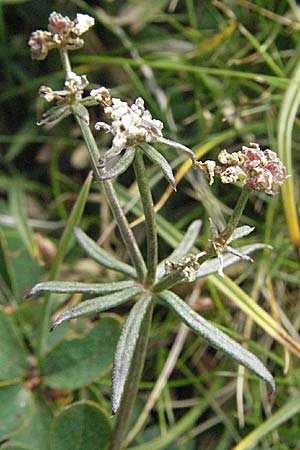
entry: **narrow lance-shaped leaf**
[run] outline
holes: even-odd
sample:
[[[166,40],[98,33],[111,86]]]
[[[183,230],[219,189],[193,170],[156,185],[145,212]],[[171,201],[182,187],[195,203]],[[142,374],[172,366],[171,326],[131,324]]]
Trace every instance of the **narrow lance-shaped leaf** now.
[[[201,265],[199,269],[196,273],[196,279],[200,279],[209,275],[217,272],[219,267],[219,258],[213,258],[206,261]],[[243,246],[238,248],[237,250],[244,255],[248,255],[254,251],[266,248],[267,246],[264,244],[256,243],[258,244],[252,244]],[[223,268],[229,267],[239,261],[241,257],[226,253],[223,258]]]
[[[172,169],[170,165],[163,155],[154,148],[148,144],[144,144],[141,148],[148,158],[154,163],[160,166],[161,169],[165,177],[175,191],[176,191],[176,181],[174,177]]]
[[[104,250],[99,246],[80,229],[76,228],[74,231],[76,238],[79,243],[84,249],[89,256],[97,262],[107,268],[126,274],[132,278],[136,278],[136,272],[134,268],[127,264],[120,261],[110,254]]]
[[[194,220],[191,224],[178,245],[172,253],[168,257],[168,259],[177,261],[176,260],[184,256],[190,252],[196,240],[199,235],[202,223],[202,220]],[[161,278],[165,271],[164,268],[164,260],[158,265],[157,274],[157,279]]]
[[[142,288],[136,287],[131,287],[114,293],[109,295],[98,297],[88,300],[84,301],[81,303],[60,314],[51,327],[51,331],[57,327],[64,322],[73,319],[84,316],[101,312],[117,306],[132,298],[136,295],[142,293]]]
[[[120,337],[115,355],[114,362],[112,382],[112,413],[115,414],[119,407],[130,370],[136,346],[140,335],[143,331],[142,329],[143,319],[151,306],[152,298],[150,294],[147,294],[139,299],[139,300],[130,311]]]
[[[121,156],[111,169],[103,173],[103,169],[101,172],[101,176],[99,176],[99,180],[102,181],[108,180],[116,177],[125,172],[132,163],[135,156],[136,151],[134,147],[128,147],[125,152],[123,156]]]
[[[232,339],[190,308],[184,301],[171,291],[167,291],[160,294],[159,297],[166,304],[173,309],[176,314],[182,319],[184,323],[192,329],[196,333],[200,335],[216,348],[222,351],[239,363],[248,368],[265,381],[269,383],[273,392],[275,391],[275,383],[271,374],[257,357]]]
[[[135,286],[134,281],[113,282],[109,283],[87,283],[72,281],[49,281],[45,282],[39,283],[32,288],[28,294],[27,298],[37,294],[48,292],[55,293],[62,293],[66,294],[70,293],[99,294],[104,294],[121,290],[131,287]]]

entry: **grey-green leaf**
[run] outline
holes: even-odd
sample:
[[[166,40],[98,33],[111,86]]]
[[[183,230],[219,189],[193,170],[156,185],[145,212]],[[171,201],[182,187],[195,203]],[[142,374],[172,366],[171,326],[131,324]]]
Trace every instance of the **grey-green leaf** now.
[[[227,244],[235,240],[237,240],[250,234],[256,228],[246,225],[244,226],[242,226],[235,229],[231,235],[227,240]]]
[[[193,331],[201,336],[217,349],[222,351],[233,359],[251,370],[270,385],[273,392],[275,391],[275,383],[271,374],[257,357],[232,339],[190,308],[184,301],[171,291],[165,291],[158,296],[166,304],[173,309],[176,314],[181,318],[186,325],[190,327]]]
[[[175,180],[171,166],[161,153],[154,148],[148,144],[143,144],[141,147],[143,151],[150,160],[154,163],[160,166],[161,169],[164,175],[167,180],[171,185],[174,190],[176,190],[176,180]]]
[[[114,282],[108,283],[87,283],[72,281],[48,281],[46,282],[38,283],[31,289],[27,296],[28,297],[45,292],[70,294],[74,293],[93,294],[105,294],[122,290],[131,287],[135,286],[135,282],[133,281]]]
[[[134,268],[127,264],[120,261],[110,254],[104,250],[99,246],[80,229],[76,228],[74,231],[76,238],[79,243],[90,257],[100,264],[107,268],[126,274],[132,278],[136,279],[136,272]]]
[[[219,267],[219,262],[218,258],[214,258],[204,262],[200,267],[196,274],[196,279],[202,278],[217,272]],[[261,244],[252,244],[243,246],[236,249],[241,253],[245,255],[249,254],[256,250],[263,249],[267,247],[265,244]],[[232,254],[225,254],[223,258],[223,267],[225,268],[230,266],[234,264],[239,261],[240,261],[240,257]]]
[[[183,256],[184,256],[190,252],[196,240],[199,235],[202,223],[202,220],[194,220],[191,224],[180,242],[173,252],[168,256],[168,259],[177,261],[176,260]],[[165,271],[164,268],[164,260],[158,265],[157,272],[157,279],[159,279],[163,276]]]
[[[151,294],[146,294],[145,296],[141,297],[131,310],[128,316],[120,337],[115,354],[112,381],[112,413],[115,414],[119,407],[129,373],[135,349],[142,330],[143,319],[148,310],[151,306],[152,298]]]
[[[98,313],[115,307],[134,297],[142,292],[142,288],[138,287],[131,287],[115,293],[108,295],[94,298],[94,299],[87,300],[77,305],[62,313],[56,320],[52,325],[51,330],[54,329],[65,321],[88,315]]]
[[[128,147],[125,152],[114,165],[112,168],[104,173],[101,172],[101,176],[99,178],[100,181],[103,181],[111,179],[116,177],[125,172],[132,163],[135,156],[136,151],[134,147]]]

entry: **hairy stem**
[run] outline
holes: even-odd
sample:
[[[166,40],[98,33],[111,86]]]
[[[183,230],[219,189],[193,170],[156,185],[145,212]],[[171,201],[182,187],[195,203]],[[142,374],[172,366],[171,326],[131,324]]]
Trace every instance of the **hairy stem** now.
[[[146,266],[133,233],[129,225],[125,215],[122,209],[111,181],[107,180],[102,182],[104,192],[109,205],[117,224],[126,248],[137,273],[138,278],[141,282],[145,279],[146,273]],[[103,170],[98,168],[98,162],[100,157],[100,153],[88,123],[80,114],[79,109],[75,106],[80,106],[73,104],[72,110],[79,125],[88,150],[95,175],[99,178]]]
[[[126,429],[135,401],[144,365],[145,359],[149,336],[149,333],[152,320],[153,308],[154,304],[152,304],[145,316],[143,320],[143,333],[140,334],[136,347],[131,365],[130,371],[119,410],[118,411],[114,425],[113,436],[110,448],[110,450],[120,450],[122,447],[122,443]]]
[[[146,174],[146,170],[141,152],[137,150],[134,161],[134,169],[142,202],[145,218],[145,225],[147,241],[147,266],[148,270],[147,275],[147,284],[152,285],[155,280],[157,264],[157,241],[156,220],[152,196]]]
[[[145,279],[146,273],[146,266],[132,231],[129,225],[125,215],[120,205],[115,191],[112,183],[109,179],[108,181],[104,181],[102,185],[108,202],[121,234],[122,238],[130,257],[133,264],[136,270],[138,278],[141,282]]]

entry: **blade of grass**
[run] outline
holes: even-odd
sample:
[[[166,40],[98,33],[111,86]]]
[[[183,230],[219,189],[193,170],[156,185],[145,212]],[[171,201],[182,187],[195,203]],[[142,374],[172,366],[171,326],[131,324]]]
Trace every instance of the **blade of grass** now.
[[[90,172],[83,186],[73,207],[58,246],[58,250],[50,274],[50,280],[55,280],[67,249],[72,238],[74,229],[80,222],[93,178],[92,172]],[[37,356],[40,363],[43,354],[47,345],[49,329],[51,308],[51,297],[49,294],[44,301],[42,310],[40,326],[38,331],[37,352]]]
[[[279,155],[286,167],[288,174],[292,175],[294,171],[293,169],[292,154],[292,137],[294,121],[298,110],[300,99],[300,62],[298,62],[283,99],[280,109],[278,119],[277,131],[278,151]],[[294,189],[294,180],[292,177],[287,179],[282,187],[282,191],[283,203],[291,240],[299,257],[300,255],[300,237],[299,222],[297,212],[296,201]]]
[[[290,400],[274,414],[270,418],[264,422],[248,435],[231,450],[248,450],[258,448],[258,445],[262,438],[263,438],[267,435],[274,430],[277,430],[280,425],[287,421],[300,412],[300,395],[298,394]]]
[[[250,317],[268,334],[278,342],[288,349],[293,353],[300,358],[300,343],[295,341],[279,324],[239,287],[231,279],[226,276],[224,278],[214,275],[210,275],[209,278],[217,288],[219,290],[236,304],[246,315]]]

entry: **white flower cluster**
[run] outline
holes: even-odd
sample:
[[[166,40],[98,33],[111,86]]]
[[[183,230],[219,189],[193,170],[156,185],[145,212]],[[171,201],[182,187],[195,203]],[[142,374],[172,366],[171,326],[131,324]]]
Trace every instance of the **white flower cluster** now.
[[[144,100],[139,97],[135,101],[130,107],[127,102],[122,101],[118,98],[111,98],[107,89],[101,88],[90,91],[92,97],[98,102],[104,104],[104,112],[112,121],[111,125],[104,122],[97,122],[95,125],[96,130],[102,129],[107,132],[109,132],[114,136],[111,149],[113,154],[117,155],[123,150],[132,145],[144,142],[150,143],[158,140],[162,135],[163,124],[160,120],[153,119],[151,113],[145,109]]]

